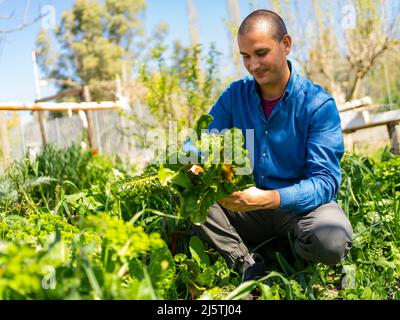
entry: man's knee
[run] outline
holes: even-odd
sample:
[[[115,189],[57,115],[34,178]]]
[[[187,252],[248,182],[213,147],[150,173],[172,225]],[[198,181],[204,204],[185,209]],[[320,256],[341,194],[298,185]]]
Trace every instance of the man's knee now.
[[[323,263],[327,265],[335,265],[343,260],[346,256],[351,248],[352,244],[351,236],[348,231],[343,228],[343,226],[327,226],[326,228],[322,227],[314,231],[311,237],[311,244],[313,260],[317,262]]]
[[[334,207],[324,212],[320,212],[320,217],[317,213],[311,221],[308,221],[307,227],[299,228],[296,239],[295,246],[299,255],[308,260],[319,262],[329,265],[335,265],[344,259],[351,248],[352,244],[353,230],[349,221],[339,207],[335,209]]]

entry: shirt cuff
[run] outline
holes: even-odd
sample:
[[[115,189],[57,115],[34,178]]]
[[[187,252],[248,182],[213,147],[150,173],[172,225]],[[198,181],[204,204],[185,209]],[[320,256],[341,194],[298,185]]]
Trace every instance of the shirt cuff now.
[[[277,189],[280,195],[280,206],[279,210],[284,211],[291,211],[295,208],[296,200],[296,191],[294,187],[295,186],[291,186],[289,187],[288,187]]]

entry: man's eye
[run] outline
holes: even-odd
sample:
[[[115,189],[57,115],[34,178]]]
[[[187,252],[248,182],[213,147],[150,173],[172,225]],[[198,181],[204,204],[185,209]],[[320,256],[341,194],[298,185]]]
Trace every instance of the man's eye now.
[[[260,52],[256,54],[260,57],[264,56],[269,52],[264,51],[266,52]]]

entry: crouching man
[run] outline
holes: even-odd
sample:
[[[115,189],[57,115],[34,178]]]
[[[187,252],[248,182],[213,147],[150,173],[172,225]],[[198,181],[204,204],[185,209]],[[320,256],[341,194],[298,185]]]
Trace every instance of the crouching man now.
[[[196,227],[200,236],[223,255],[230,266],[236,266],[246,281],[263,275],[264,270],[261,259],[256,255],[250,253],[247,243],[261,243],[274,237],[287,237],[291,233],[295,252],[304,259],[333,266],[344,259],[351,247],[353,231],[350,222],[335,200],[341,181],[340,160],[344,152],[340,119],[334,99],[320,87],[297,73],[292,63],[287,58],[291,50],[292,41],[287,32],[284,21],[274,12],[266,10],[257,10],[244,19],[239,29],[237,39],[244,64],[251,76],[232,83],[222,94],[209,113],[215,118],[208,129],[222,130],[234,127],[244,130],[254,128],[254,175],[256,186],[244,191],[234,193],[211,207],[206,224]]]

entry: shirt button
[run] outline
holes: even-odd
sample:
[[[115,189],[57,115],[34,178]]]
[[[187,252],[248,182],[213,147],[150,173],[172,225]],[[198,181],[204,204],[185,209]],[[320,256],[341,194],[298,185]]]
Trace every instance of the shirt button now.
[[[263,155],[261,156],[266,157],[266,153],[265,152],[261,154]]]
[[[261,175],[261,179],[264,179],[266,177],[262,176]]]
[[[269,134],[268,130],[265,130],[265,134],[268,135]]]

